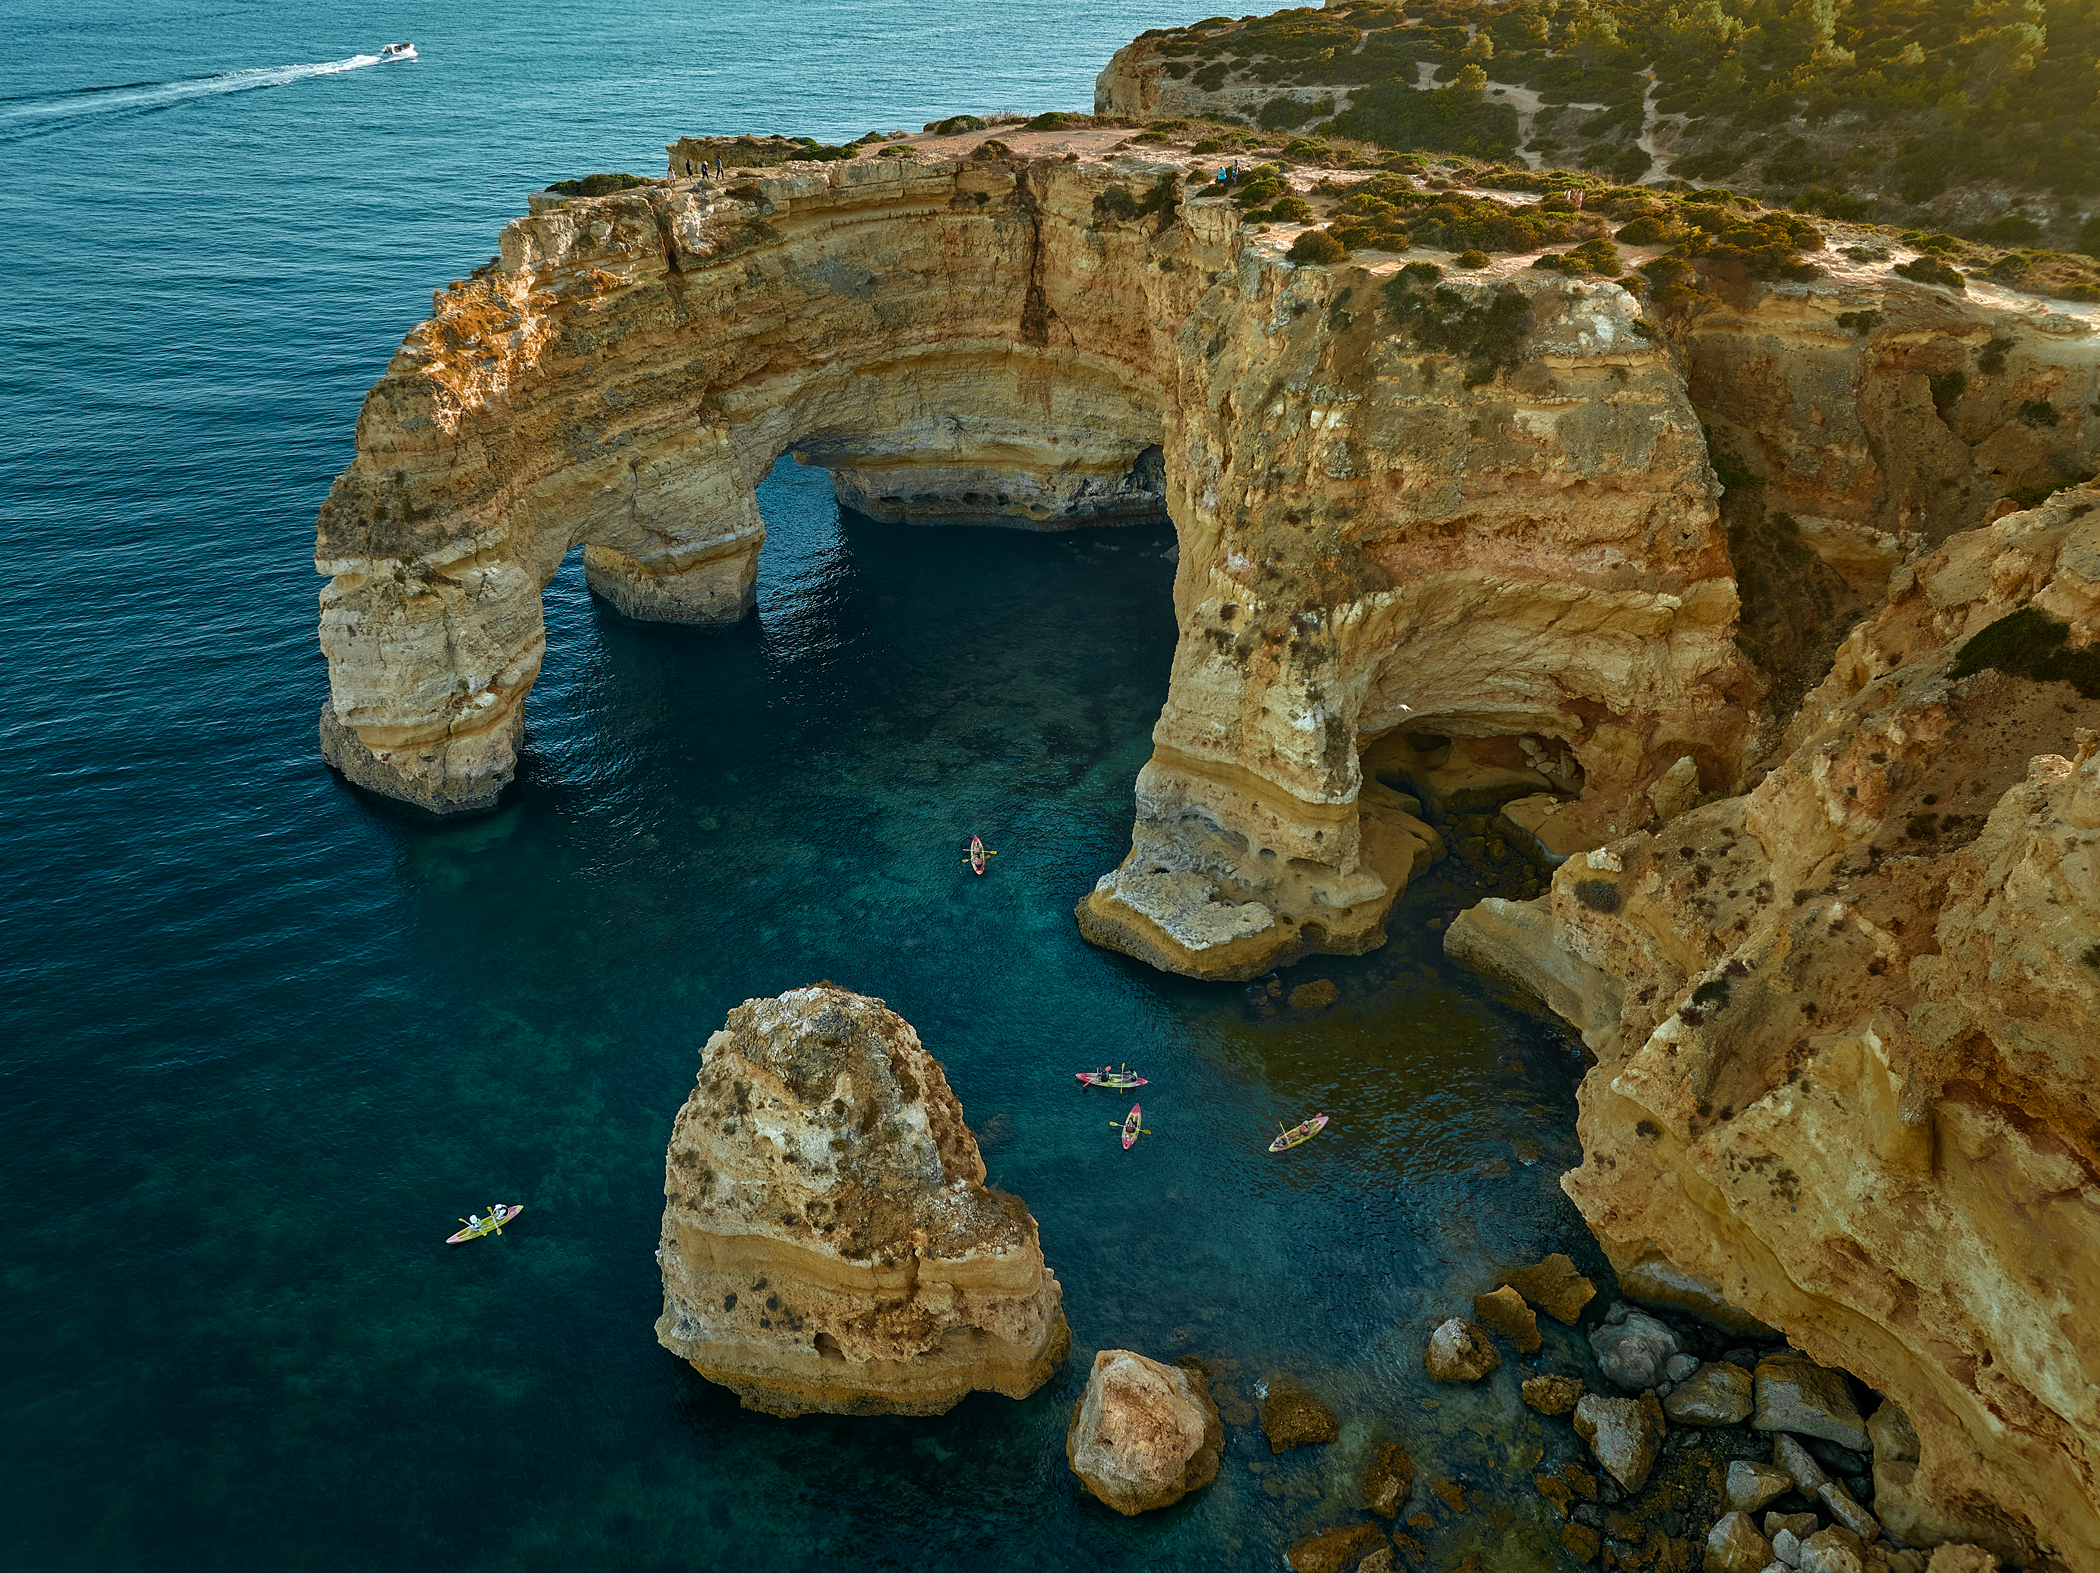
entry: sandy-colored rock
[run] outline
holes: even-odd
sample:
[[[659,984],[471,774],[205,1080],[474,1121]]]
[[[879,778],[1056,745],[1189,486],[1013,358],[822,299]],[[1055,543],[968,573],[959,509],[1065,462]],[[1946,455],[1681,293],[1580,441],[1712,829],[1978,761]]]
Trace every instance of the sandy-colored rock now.
[[[1867,1420],[1866,1427],[1875,1461],[1916,1461],[1919,1457],[1919,1443],[1916,1433],[1904,1411],[1896,1403],[1884,1401]]]
[[[1864,1573],[1867,1558],[1861,1537],[1841,1526],[1831,1526],[1820,1530],[1800,1542],[1798,1560],[1791,1565],[1798,1567],[1801,1573]]]
[[[1829,1477],[1818,1462],[1796,1438],[1784,1433],[1774,1437],[1773,1466],[1788,1476],[1803,1495],[1813,1498]]]
[[[1602,1548],[1602,1537],[1596,1528],[1580,1522],[1568,1522],[1560,1528],[1560,1541],[1563,1549],[1582,1563],[1594,1563]]]
[[[2001,1517],[1985,1511],[1946,1504],[1928,1497],[1918,1485],[1919,1464],[1914,1461],[1876,1457],[1872,1472],[1874,1490],[1872,1508],[1875,1517],[1888,1532],[1915,1546],[1936,1546],[1946,1542],[1972,1544],[1986,1549],[1996,1556],[2020,1555],[2019,1543]]]
[[[1732,1510],[1714,1523],[1706,1538],[1702,1562],[1703,1573],[1761,1573],[1772,1557],[1772,1546],[1746,1513]]]
[[[1751,1414],[1753,1385],[1751,1373],[1726,1363],[1708,1363],[1700,1365],[1691,1375],[1680,1380],[1662,1400],[1666,1416],[1671,1422],[1701,1425],[1735,1425]]]
[[[1501,1358],[1483,1330],[1459,1318],[1451,1318],[1440,1325],[1433,1333],[1425,1349],[1424,1362],[1431,1376],[1438,1381],[1455,1382],[1477,1381],[1499,1366]]]
[[[1928,1573],[1999,1573],[2000,1558],[1984,1547],[1973,1544],[1945,1544],[1934,1548],[1928,1566]]]
[[[1075,1408],[1067,1437],[1067,1463],[1093,1496],[1119,1513],[1133,1515],[1173,1503],[1215,1479],[1223,1443],[1223,1423],[1200,1370],[1165,1365],[1129,1351],[1105,1350],[1096,1355],[1086,1389]]]
[[[1825,1369],[1792,1350],[1760,1360],[1755,1371],[1756,1411],[1752,1423],[1756,1428],[1824,1438],[1856,1451],[1870,1446],[1866,1429],[1841,1373]]]
[[[1398,1515],[1411,1491],[1414,1479],[1413,1464],[1406,1450],[1393,1442],[1379,1444],[1365,1472],[1362,1488],[1364,1509],[1378,1517],[1392,1518]]]
[[[1611,842],[1617,903],[1608,912],[1576,895],[1588,857],[1570,860],[1526,918],[1492,915],[1502,968],[1515,975],[1533,954],[1539,994],[1580,1027],[1597,1064],[1580,1091],[1584,1164],[1563,1180],[1616,1267],[1662,1258],[1785,1335],[1811,1360],[1886,1395],[1912,1421],[1919,1454],[1906,1497],[1996,1526],[2008,1553],[2049,1545],[2070,1564],[2100,1565],[2100,1387],[2062,1373],[2100,1369],[2100,1324],[2078,1311],[2100,1297],[2100,969],[2082,959],[2100,945],[2100,753],[2089,744],[2092,706],[2073,686],[1987,666],[1957,678],[1952,668],[1966,643],[2025,607],[2063,627],[2071,650],[2100,640],[2100,489],[2078,486],[1927,551],[1892,575],[1883,607],[1851,633],[1771,754],[1772,770],[1752,792],[1691,809],[1660,835]]]
[[[1398,1573],[1403,1564],[1398,1561],[1399,1552],[1394,1544],[1386,1544],[1374,1549],[1357,1564],[1356,1573]]]
[[[1745,1459],[1730,1460],[1725,1477],[1725,1501],[1730,1510],[1755,1512],[1794,1487],[1792,1477],[1786,1471]]]
[[[1525,1379],[1521,1387],[1522,1397],[1527,1406],[1544,1415],[1559,1416],[1571,1412],[1586,1390],[1579,1378],[1549,1374]]]
[[[660,1260],[665,1298],[657,1339],[752,1408],[771,1413],[942,1413],[975,1390],[1025,1397],[1047,1381],[1070,1345],[1056,1278],[1045,1267],[1034,1220],[1019,1200],[986,1188],[983,1162],[940,1066],[907,1023],[877,1000],[826,985],[744,1002],[704,1046],[698,1082],[675,1120],[667,1160]]]
[[[1514,1288],[1529,1304],[1565,1325],[1574,1325],[1589,1302],[1595,1297],[1596,1289],[1565,1254],[1555,1253],[1532,1265],[1503,1272],[1498,1283]]]
[[[1628,1491],[1639,1491],[1645,1483],[1658,1454],[1666,1430],[1661,1408],[1651,1393],[1638,1398],[1609,1398],[1589,1393],[1579,1401],[1574,1412],[1574,1430],[1588,1446],[1600,1465]]]
[[[1294,1543],[1287,1552],[1285,1560],[1294,1573],[1347,1573],[1358,1568],[1367,1557],[1381,1549],[1389,1549],[1385,1535],[1373,1525],[1360,1524],[1330,1529]]]
[[[1475,1319],[1480,1325],[1505,1338],[1521,1353],[1529,1354],[1538,1350],[1542,1342],[1535,1313],[1514,1288],[1504,1285],[1492,1293],[1475,1297],[1473,1303]]]
[[[1651,1388],[1665,1379],[1665,1363],[1680,1350],[1678,1338],[1664,1323],[1622,1304],[1614,1305],[1604,1324],[1590,1330],[1589,1341],[1604,1377],[1624,1389],[1634,1392]]]
[[[1339,1425],[1331,1410],[1317,1398],[1293,1388],[1276,1387],[1263,1399],[1260,1412],[1261,1427],[1273,1453],[1280,1453],[1302,1446],[1330,1443],[1339,1436]]]
[[[1882,1527],[1872,1512],[1855,1500],[1845,1486],[1838,1479],[1827,1480],[1819,1489],[1817,1495],[1825,1510],[1836,1523],[1852,1531],[1864,1542],[1870,1543],[1878,1537]]]
[[[1767,1538],[1775,1541],[1781,1531],[1792,1532],[1797,1542],[1805,1539],[1821,1527],[1821,1518],[1814,1512],[1783,1513],[1772,1511],[1765,1514],[1762,1527]]]

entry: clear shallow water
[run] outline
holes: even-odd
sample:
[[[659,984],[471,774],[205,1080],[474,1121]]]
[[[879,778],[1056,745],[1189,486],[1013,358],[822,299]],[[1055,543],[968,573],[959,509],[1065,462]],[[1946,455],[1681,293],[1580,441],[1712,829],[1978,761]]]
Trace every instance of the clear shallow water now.
[[[1375,1429],[1479,1486],[1515,1479],[1545,1435],[1514,1414],[1512,1366],[1481,1396],[1432,1395],[1418,1365],[1422,1336],[1509,1261],[1588,1243],[1553,1179],[1575,1157],[1568,1040],[1443,963],[1425,921],[1473,897],[1440,874],[1411,891],[1385,952],[1296,970],[1339,982],[1341,1004],[1314,1020],[1155,973],[1079,942],[1068,909],[1127,846],[1131,784],[1164,692],[1173,635],[1164,526],[1066,536],[902,529],[838,514],[824,476],[784,465],[768,485],[759,618],[727,636],[629,624],[588,600],[573,560],[549,593],[550,648],[519,784],[501,812],[458,826],[411,824],[332,780],[317,760],[312,513],[349,452],[358,400],[436,284],[486,256],[526,190],[560,174],[659,167],[663,142],[710,128],[851,135],[965,109],[1080,107],[1115,44],[1198,8],[1140,4],[600,8],[38,5],[0,2],[0,202],[17,261],[1,309],[0,864],[9,920],[0,930],[0,1557],[26,1568],[931,1566],[1266,1565],[1294,1535],[1350,1518],[1356,1470]],[[888,998],[946,1061],[997,1183],[1028,1199],[1065,1289],[1077,1347],[1067,1375],[1024,1404],[980,1395],[938,1420],[781,1422],[742,1412],[653,1344],[662,1147],[705,1038],[735,1001],[826,976]],[[1093,1348],[1218,1360],[1231,1444],[1216,1488],[1168,1513],[1122,1522],[1075,1493],[1061,1433]],[[1343,1443],[1270,1461],[1246,1407],[1258,1381],[1296,1377],[1343,1415]],[[1070,1070],[1111,1055],[1147,1069],[1150,1136],[1126,1156],[1107,1127],[1124,1105],[1074,1091]],[[1547,1530],[1492,1503],[1425,1536],[1443,1553],[1484,1537],[1517,1566]],[[436,1244],[456,1214],[503,1195],[535,1209],[506,1239],[451,1253]],[[1287,1161],[1261,1152],[1265,1131],[1321,1107],[1336,1125]],[[973,828],[1004,853],[981,882],[959,860]],[[416,65],[344,65],[404,36],[423,51]]]

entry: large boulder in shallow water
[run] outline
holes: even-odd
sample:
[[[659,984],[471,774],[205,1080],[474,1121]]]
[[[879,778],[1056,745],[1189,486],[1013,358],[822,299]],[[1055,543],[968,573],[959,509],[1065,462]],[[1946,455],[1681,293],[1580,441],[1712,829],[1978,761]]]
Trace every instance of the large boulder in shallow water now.
[[[1621,1303],[1613,1306],[1604,1325],[1594,1328],[1588,1337],[1602,1373],[1621,1388],[1636,1391],[1652,1388],[1665,1379],[1665,1367],[1669,1358],[1679,1352],[1680,1344],[1674,1332],[1660,1321]]]
[[[1588,1445],[1601,1466],[1628,1492],[1638,1492],[1645,1483],[1659,1453],[1666,1428],[1660,1405],[1651,1392],[1635,1399],[1586,1394],[1577,1404],[1574,1416],[1574,1430]]]
[[[1562,1253],[1554,1253],[1532,1265],[1507,1271],[1500,1276],[1499,1283],[1514,1288],[1528,1303],[1566,1325],[1575,1325],[1584,1308],[1596,1293],[1595,1285],[1577,1270],[1571,1259]]]
[[[1096,1498],[1117,1512],[1130,1515],[1169,1505],[1214,1480],[1223,1443],[1222,1421],[1201,1371],[1163,1364],[1126,1350],[1104,1350],[1097,1355],[1084,1394],[1075,1408],[1067,1439],[1067,1463]]]
[[[983,1161],[941,1067],[908,1024],[880,1001],[826,985],[744,1002],[704,1047],[698,1082],[677,1117],[668,1149],[660,1262],[665,1296],[658,1341],[753,1408],[771,1413],[942,1413],[976,1389],[1023,1397],[1042,1386],[1070,1346],[1058,1282],[1045,1266],[1034,1221],[1019,1199],[987,1189]]]
[[[1276,1387],[1263,1399],[1260,1415],[1261,1428],[1274,1453],[1281,1453],[1302,1446],[1333,1442],[1339,1435],[1339,1426],[1331,1410],[1317,1398],[1291,1387]]]

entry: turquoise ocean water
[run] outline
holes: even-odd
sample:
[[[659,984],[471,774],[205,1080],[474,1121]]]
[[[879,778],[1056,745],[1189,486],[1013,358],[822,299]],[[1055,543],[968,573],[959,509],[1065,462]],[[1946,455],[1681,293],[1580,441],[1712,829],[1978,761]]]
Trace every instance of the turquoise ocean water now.
[[[488,6],[0,1],[0,206],[13,265],[0,304],[0,891],[0,1564],[23,1569],[1082,1567],[1262,1568],[1297,1534],[1352,1518],[1355,1472],[1378,1434],[1485,1494],[1423,1535],[1441,1557],[1483,1544],[1491,1567],[1524,1565],[1551,1531],[1504,1489],[1549,1442],[1514,1409],[1512,1366],[1479,1395],[1432,1394],[1418,1364],[1423,1335],[1510,1261],[1589,1244],[1554,1178],[1575,1157],[1569,1039],[1444,963],[1427,926],[1482,888],[1450,867],[1410,891],[1384,952],[1297,969],[1338,982],[1341,1003],[1314,1018],[1155,973],[1080,942],[1068,909],[1121,852],[1173,641],[1166,525],[1058,536],[891,527],[839,513],[823,475],[785,464],[760,495],[770,526],[756,619],[726,636],[628,623],[588,600],[573,559],[549,593],[550,646],[519,782],[499,813],[454,826],[411,823],[335,781],[317,761],[312,514],[350,451],[359,399],[436,285],[483,259],[530,187],[597,168],[657,172],[666,140],[714,129],[853,135],[963,110],[1087,108],[1096,70],[1135,31],[1204,14],[1167,1]],[[996,1181],[1029,1201],[1065,1290],[1077,1348],[1066,1375],[1025,1403],[980,1394],[940,1419],[780,1421],[743,1412],[653,1343],[663,1144],[706,1037],[735,1002],[825,976],[889,999],[946,1062]],[[1124,1522],[1074,1490],[1062,1430],[1094,1348],[1211,1359],[1232,1425],[1218,1485],[1172,1511]],[[1342,1442],[1272,1460],[1249,1422],[1259,1383],[1301,1381],[1343,1415]],[[1147,1070],[1150,1136],[1127,1156],[1070,1071],[1112,1056]],[[508,1237],[454,1252],[438,1244],[457,1214],[506,1197],[532,1208]],[[1336,1124],[1288,1161],[1265,1156],[1264,1133],[1319,1108]],[[1005,854],[979,882],[958,857],[972,830]],[[359,63],[393,38],[419,44],[414,65]]]

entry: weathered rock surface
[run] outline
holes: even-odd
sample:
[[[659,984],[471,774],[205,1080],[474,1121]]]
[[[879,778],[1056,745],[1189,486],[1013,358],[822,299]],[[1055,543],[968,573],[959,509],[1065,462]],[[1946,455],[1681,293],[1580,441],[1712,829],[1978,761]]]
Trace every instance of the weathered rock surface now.
[[[1753,1404],[1753,1384],[1751,1373],[1727,1363],[1706,1363],[1676,1384],[1663,1400],[1665,1414],[1672,1422],[1702,1425],[1735,1425],[1751,1415]]]
[[[1200,1370],[1164,1365],[1127,1350],[1105,1350],[1098,1354],[1068,1430],[1066,1450],[1069,1466],[1094,1497],[1121,1514],[1133,1515],[1173,1503],[1215,1479],[1223,1444],[1223,1424]]]
[[[1585,1163],[1563,1181],[1616,1266],[1661,1259],[1704,1279],[1826,1368],[1844,1369],[1900,1406],[1914,1426],[1919,1456],[1903,1493],[1956,1520],[1989,1525],[2007,1553],[2047,1544],[2072,1565],[2100,1561],[2100,1326],[2080,1309],[2100,1302],[2100,1073],[2100,887],[2100,755],[2090,741],[2095,708],[2072,684],[1987,664],[1957,677],[1956,658],[1969,641],[2024,607],[2064,629],[2060,649],[2090,651],[2100,632],[2100,491],[2080,486],[1950,540],[1895,572],[1883,608],[1849,635],[1752,793],[1695,807],[1658,836],[1624,838],[1603,851],[1617,898],[1608,911],[1577,896],[1589,860],[1572,858],[1522,920],[1494,914],[1507,961],[1535,955],[1535,988],[1582,1029],[1599,1062],[1580,1090]]]
[[[1703,1573],[1761,1573],[1772,1558],[1772,1546],[1746,1513],[1732,1510],[1714,1523],[1707,1536],[1702,1561]]]
[[[1639,1491],[1646,1482],[1658,1454],[1666,1429],[1661,1408],[1651,1393],[1638,1398],[1610,1398],[1588,1393],[1578,1403],[1574,1412],[1574,1430],[1589,1447],[1600,1465],[1628,1491]]]
[[[697,1085],[677,1116],[668,1150],[660,1260],[665,1294],[657,1339],[752,1408],[771,1413],[942,1413],[977,1389],[1023,1398],[1049,1378],[1069,1346],[1058,1281],[1044,1264],[1034,1220],[1018,1199],[987,1189],[983,1162],[941,1068],[908,1024],[879,1001],[825,985],[742,1003],[705,1045]]]
[[[1424,1361],[1429,1374],[1438,1381],[1469,1382],[1478,1380],[1499,1366],[1501,1357],[1483,1330],[1459,1318],[1450,1318],[1433,1332],[1425,1351]]]
[[[1585,1392],[1584,1384],[1577,1378],[1550,1374],[1525,1379],[1521,1386],[1522,1397],[1527,1406],[1544,1415],[1557,1416],[1570,1413]]]
[[[1875,1461],[1916,1461],[1920,1455],[1918,1438],[1907,1416],[1896,1403],[1883,1401],[1865,1424]]]
[[[1397,1516],[1411,1491],[1414,1479],[1413,1463],[1405,1449],[1393,1443],[1380,1443],[1365,1473],[1363,1484],[1364,1509],[1379,1517],[1390,1518]]]
[[[1818,1531],[1799,1543],[1798,1559],[1791,1564],[1805,1573],[1863,1573],[1866,1561],[1864,1545],[1859,1536],[1841,1526],[1832,1526]],[[1784,1550],[1779,1553],[1784,1561]]]
[[[1475,1297],[1473,1303],[1476,1322],[1507,1339],[1521,1353],[1528,1354],[1539,1350],[1542,1340],[1538,1331],[1536,1315],[1516,1290],[1506,1285],[1491,1293]]]
[[[1665,1363],[1680,1350],[1678,1338],[1665,1324],[1622,1304],[1614,1305],[1605,1323],[1593,1329],[1588,1338],[1601,1370],[1607,1379],[1630,1391],[1646,1390],[1665,1380]]]
[[[1286,1554],[1286,1562],[1294,1573],[1345,1573],[1358,1567],[1366,1557],[1382,1549],[1390,1549],[1383,1533],[1372,1525],[1361,1524],[1330,1529],[1294,1543]]]
[[[1261,1427],[1273,1453],[1281,1453],[1302,1446],[1330,1443],[1340,1435],[1338,1422],[1329,1407],[1313,1396],[1292,1388],[1274,1388],[1263,1401],[1260,1413]]]
[[[1531,1305],[1565,1325],[1574,1325],[1589,1302],[1595,1297],[1596,1289],[1565,1254],[1555,1252],[1537,1263],[1502,1273],[1499,1282],[1514,1289]]]
[[[1847,1448],[1864,1451],[1869,1445],[1867,1430],[1840,1372],[1823,1369],[1803,1355],[1789,1351],[1760,1360],[1755,1372],[1756,1413],[1752,1423],[1758,1429],[1825,1438]]]
[[[1752,1512],[1764,1507],[1793,1487],[1793,1477],[1783,1470],[1750,1460],[1736,1459],[1730,1461],[1725,1478],[1725,1500],[1730,1510]]]

